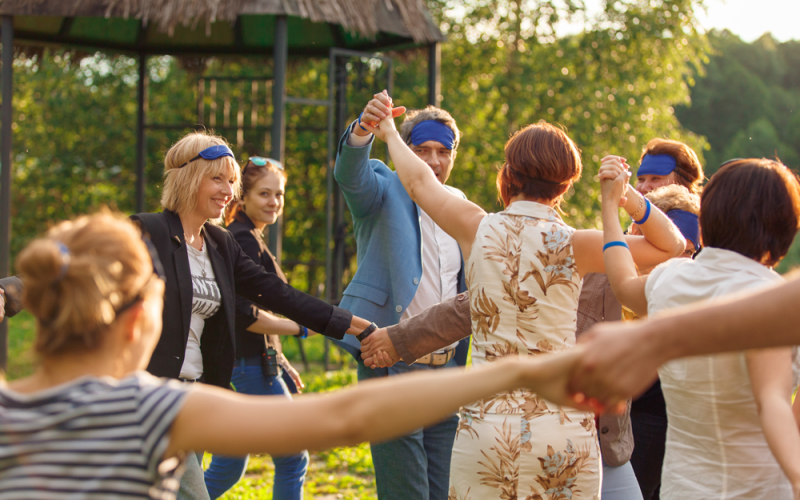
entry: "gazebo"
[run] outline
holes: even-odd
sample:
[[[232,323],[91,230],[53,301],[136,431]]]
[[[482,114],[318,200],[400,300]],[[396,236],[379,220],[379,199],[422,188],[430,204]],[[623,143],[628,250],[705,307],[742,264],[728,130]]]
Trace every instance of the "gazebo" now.
[[[337,93],[336,57],[372,57],[375,52],[428,48],[428,103],[437,105],[441,98],[439,74],[440,58],[439,44],[444,38],[421,0],[0,0],[0,41],[2,48],[0,131],[0,277],[8,276],[10,264],[12,141],[13,92],[12,85],[14,44],[114,52],[138,57],[136,192],[136,209],[143,212],[145,204],[145,152],[147,121],[145,114],[146,61],[150,55],[192,56],[273,55],[272,90],[271,157],[284,161],[285,105],[291,103],[324,106],[328,107],[328,163],[332,167],[335,138],[342,133],[342,114]],[[328,100],[315,101],[285,94],[288,57],[322,57],[330,59]],[[343,252],[338,248],[342,245],[343,203],[332,175],[332,168],[328,168],[328,240],[326,260],[326,294],[329,301],[336,301],[340,295]],[[0,323],[0,368],[5,369],[7,358],[7,320]],[[280,229],[270,232],[270,247],[280,255]]]

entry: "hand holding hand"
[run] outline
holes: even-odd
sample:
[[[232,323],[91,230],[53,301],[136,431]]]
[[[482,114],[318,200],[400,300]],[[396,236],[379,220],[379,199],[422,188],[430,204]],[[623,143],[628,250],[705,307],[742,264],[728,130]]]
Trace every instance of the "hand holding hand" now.
[[[299,374],[296,370],[290,363],[287,358],[286,359],[282,352],[280,355],[280,364],[283,369],[288,373],[290,377],[294,382],[297,388],[298,393],[302,393],[302,389],[306,388]]]
[[[653,384],[657,377],[657,367],[665,361],[660,355],[662,351],[653,341],[647,338],[642,325],[630,325],[618,322],[595,325],[580,337],[578,344],[582,349],[582,354],[577,360],[569,385],[569,391],[574,394],[579,394],[597,399],[606,408],[614,408],[622,404],[629,398],[637,396]]]
[[[596,400],[584,398],[575,398],[569,390],[569,383],[583,349],[579,347],[575,347],[563,352],[543,355],[521,360],[523,373],[523,387],[527,387],[546,400],[559,405],[578,409],[584,411],[603,412],[603,408]]]
[[[361,344],[362,358],[366,366],[373,368],[380,367],[382,368],[391,366],[401,359],[388,335],[386,328],[380,328],[375,331],[365,339]]]
[[[601,191],[604,202],[614,203],[618,206],[624,206],[627,202],[626,193],[630,186],[628,182],[631,175],[625,158],[614,156],[608,156],[602,159],[601,166],[598,173],[601,184]]]
[[[369,102],[361,117],[361,126],[355,126],[355,134],[363,136],[372,133],[385,142],[387,133],[396,129],[393,119],[405,113],[406,108],[402,106],[394,107],[391,98],[385,89],[381,93],[375,94],[373,99]]]

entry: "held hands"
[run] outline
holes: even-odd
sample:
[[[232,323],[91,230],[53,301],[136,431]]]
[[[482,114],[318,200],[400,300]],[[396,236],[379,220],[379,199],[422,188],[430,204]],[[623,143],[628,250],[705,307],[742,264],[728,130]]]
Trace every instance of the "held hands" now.
[[[628,181],[631,175],[629,168],[625,158],[616,156],[607,156],[602,159],[598,175],[601,183],[601,190],[603,201],[616,206],[623,206],[627,204],[627,198],[628,190],[633,190]]]
[[[569,385],[569,392],[573,394],[582,394],[594,398],[609,411],[613,411],[620,406],[623,410],[627,399],[641,394],[656,381],[658,366],[664,362],[662,351],[652,340],[648,339],[641,325],[614,322],[594,325],[578,339],[578,347],[583,349],[583,353],[577,361]]]
[[[361,126],[356,125],[353,132],[362,137],[371,133],[385,142],[388,133],[396,130],[393,119],[405,113],[406,108],[402,106],[394,107],[391,98],[385,89],[381,93],[375,94],[373,99],[369,101],[361,117]]]
[[[569,387],[570,379],[574,373],[580,359],[586,353],[582,347],[578,346],[563,352],[543,355],[521,360],[522,376],[522,386],[528,388],[547,401],[563,406],[599,413],[603,413],[605,409],[599,402],[592,398],[587,398],[580,394],[572,394]]]
[[[362,358],[366,366],[374,369],[378,367],[383,368],[392,366],[401,359],[394,346],[385,328],[381,328],[376,330],[365,339],[361,343]]]

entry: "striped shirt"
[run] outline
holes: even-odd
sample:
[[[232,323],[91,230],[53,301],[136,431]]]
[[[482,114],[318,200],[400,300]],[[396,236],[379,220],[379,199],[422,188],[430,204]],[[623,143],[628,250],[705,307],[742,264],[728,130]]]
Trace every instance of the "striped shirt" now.
[[[61,385],[31,394],[19,394],[0,386],[0,500],[20,499],[35,500],[138,498],[173,498],[178,487],[177,477],[181,460],[161,460],[169,442],[168,432],[184,403],[188,388],[178,382],[159,379],[144,372],[137,372],[123,379],[83,377]]]

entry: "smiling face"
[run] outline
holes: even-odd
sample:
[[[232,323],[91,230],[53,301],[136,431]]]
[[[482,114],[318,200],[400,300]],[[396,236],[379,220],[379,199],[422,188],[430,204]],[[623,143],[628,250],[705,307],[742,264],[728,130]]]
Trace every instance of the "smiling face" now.
[[[421,159],[427,163],[436,176],[440,183],[444,184],[447,180],[452,170],[453,164],[456,154],[455,152],[449,149],[439,142],[430,140],[419,145],[411,145],[412,151]]]
[[[642,175],[637,177],[637,181],[635,187],[636,190],[642,194],[646,194],[660,187],[672,184],[679,184],[677,175],[674,171],[665,176],[653,175]]]
[[[224,209],[234,196],[234,187],[236,183],[235,173],[227,169],[221,169],[210,177],[202,177],[197,193],[195,209],[196,214],[203,219],[217,219],[221,217]]]
[[[244,203],[244,210],[247,215],[259,229],[263,229],[264,226],[274,224],[282,213],[284,205],[285,182],[282,176],[277,173],[272,171],[267,171],[244,195],[242,199]]]

